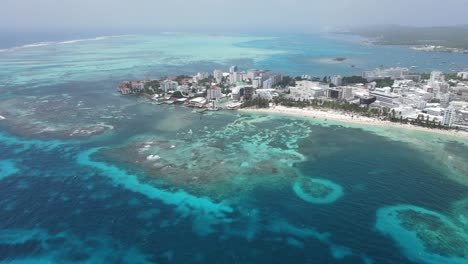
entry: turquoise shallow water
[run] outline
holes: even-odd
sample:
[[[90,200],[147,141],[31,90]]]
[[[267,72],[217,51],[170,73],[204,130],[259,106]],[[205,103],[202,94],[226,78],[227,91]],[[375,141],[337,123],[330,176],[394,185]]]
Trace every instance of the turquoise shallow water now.
[[[405,58],[407,51],[395,48],[364,46],[353,41],[311,36],[270,38],[179,35],[127,36],[60,43],[0,52],[0,115],[7,117],[0,125],[0,262],[13,263],[368,263],[467,263],[466,242],[468,234],[468,182],[466,178],[468,145],[466,141],[417,132],[359,127],[280,116],[240,114],[233,112],[220,112],[201,115],[183,107],[157,106],[136,97],[122,97],[115,93],[115,85],[122,79],[135,76],[187,73],[242,62],[244,67],[266,67],[291,73],[304,72],[358,71],[345,65],[325,65],[315,59],[343,55],[362,58],[361,66],[393,63],[384,57],[387,49],[397,50]],[[452,54],[425,54],[411,62],[423,68],[427,60],[452,60]],[[463,57],[456,57],[457,63],[465,63]],[[198,47],[185,49],[188,42]],[[369,60],[374,56],[385,62]]]

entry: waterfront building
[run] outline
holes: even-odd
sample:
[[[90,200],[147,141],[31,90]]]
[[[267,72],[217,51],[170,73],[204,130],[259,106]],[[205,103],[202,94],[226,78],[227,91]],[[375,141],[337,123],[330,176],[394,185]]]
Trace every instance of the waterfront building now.
[[[278,96],[275,89],[255,89],[256,97],[258,97],[264,99],[271,100],[274,98],[272,97]]]
[[[217,86],[211,86],[211,87],[207,89],[207,99],[210,100],[214,100],[218,99],[222,97],[221,88]]]
[[[387,107],[393,107],[396,101],[399,97],[398,95],[389,93],[385,93],[377,91],[371,91],[370,94],[376,97],[376,101],[380,102],[381,105]]]
[[[166,93],[170,91],[175,91],[177,89],[178,85],[179,84],[175,81],[169,80],[165,80],[161,82],[160,83],[160,89],[164,91]]]
[[[360,104],[363,105],[369,105],[375,102],[376,101],[376,97],[374,96],[364,95],[360,95],[362,96],[358,96],[360,100]]]
[[[327,91],[327,97],[332,99],[339,100],[343,99],[343,90],[340,88],[329,88]]]
[[[428,107],[430,108],[425,108],[424,111],[428,114],[434,116],[442,116],[444,113],[445,109],[440,107]]]
[[[197,97],[195,98],[194,98],[190,100],[189,99],[188,105],[190,106],[199,107],[203,107],[207,102],[205,98],[201,97]]]
[[[255,89],[251,86],[244,86],[243,91],[243,96],[245,100],[248,100],[252,99]]]
[[[293,100],[298,101],[308,100],[316,98],[325,96],[325,92],[326,90],[320,87],[312,87],[310,88],[302,86],[298,86],[294,87],[289,87],[289,91],[290,93],[289,95]]]
[[[450,127],[451,127],[455,124],[456,120],[456,112],[454,108],[452,107],[448,107],[450,108],[445,109],[443,119],[443,125]]]

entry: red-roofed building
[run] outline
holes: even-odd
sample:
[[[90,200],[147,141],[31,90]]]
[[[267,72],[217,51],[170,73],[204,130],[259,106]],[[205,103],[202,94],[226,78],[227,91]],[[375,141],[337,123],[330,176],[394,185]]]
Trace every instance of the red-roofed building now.
[[[211,87],[207,89],[207,99],[210,100],[215,100],[222,97],[221,88],[217,86],[211,86]]]

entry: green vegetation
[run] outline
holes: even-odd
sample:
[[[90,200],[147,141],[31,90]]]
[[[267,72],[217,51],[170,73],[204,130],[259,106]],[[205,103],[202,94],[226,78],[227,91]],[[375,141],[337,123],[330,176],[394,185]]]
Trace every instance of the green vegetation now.
[[[183,92],[177,91],[175,91],[172,95],[171,97],[176,98],[183,98],[184,97],[182,93]]]
[[[296,79],[293,78],[289,76],[284,76],[281,82],[278,83],[278,86],[280,86],[284,88],[288,87],[289,86],[295,86],[296,84]]]
[[[179,83],[179,84],[183,84],[181,83],[183,79],[189,78],[193,78],[191,76],[185,75],[179,75],[173,80]]]
[[[160,90],[160,84],[158,80],[152,80],[147,82],[146,82],[144,86],[144,93],[152,95],[153,94],[159,94],[163,91]]]
[[[333,59],[335,60],[333,61],[342,62],[346,60],[348,59],[344,57],[338,57]]]
[[[374,81],[376,82],[376,87],[382,88],[383,87],[392,87],[394,83],[394,82],[395,81],[390,78],[387,78],[378,80]]]
[[[368,82],[367,79],[366,79],[361,76],[352,76],[348,77],[343,77],[343,85],[353,84],[362,83],[364,84]]]
[[[263,99],[258,97],[253,99],[245,101],[241,106],[241,108],[251,107],[262,108],[269,108],[269,100],[265,99]]]

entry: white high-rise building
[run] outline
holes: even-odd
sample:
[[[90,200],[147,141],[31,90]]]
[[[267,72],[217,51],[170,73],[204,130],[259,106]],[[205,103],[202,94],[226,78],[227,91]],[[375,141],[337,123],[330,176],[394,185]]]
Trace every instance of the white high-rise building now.
[[[262,78],[260,77],[255,77],[252,81],[252,86],[255,88],[259,88],[263,85],[262,82]]]
[[[175,81],[169,80],[165,80],[161,82],[160,83],[160,89],[165,91],[163,92],[167,93],[169,91],[175,91],[177,89],[178,85],[179,84]]]
[[[431,71],[430,80],[431,82],[435,82],[437,81],[441,82],[445,81],[445,78],[442,72],[438,71],[433,71],[432,73]]]
[[[452,127],[456,120],[456,112],[454,108],[450,107],[444,111],[443,121],[443,125],[450,127]]]
[[[463,71],[465,72],[459,72],[457,73],[457,77],[459,77],[463,79],[464,80],[468,80],[468,71]]]
[[[343,94],[342,96],[344,100],[345,98],[345,100],[353,98],[353,91],[352,93],[353,89],[350,87],[343,87]]]
[[[214,70],[213,75],[213,76],[215,79],[217,83],[221,83],[223,76],[223,72],[220,70],[216,70],[218,69]]]
[[[231,74],[238,71],[238,67],[235,65],[230,67],[229,73],[231,73]]]
[[[243,73],[238,72],[234,72],[230,74],[230,82],[231,84],[235,84],[235,83],[243,81]]]
[[[210,100],[214,100],[222,97],[221,88],[217,86],[213,86],[207,89],[207,99]]]
[[[263,89],[268,89],[272,88],[273,82],[271,78],[266,80],[264,80],[262,85]]]
[[[331,83],[338,87],[339,86],[343,85],[342,84],[343,77],[338,75],[339,76],[332,76],[331,79]]]
[[[247,72],[247,78],[251,79],[253,81],[259,74],[259,70],[253,69],[249,70]]]

